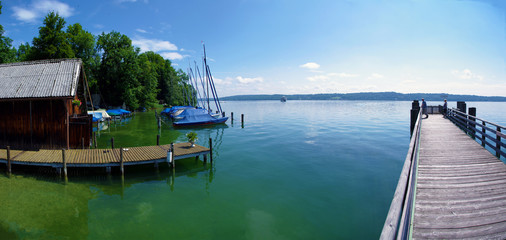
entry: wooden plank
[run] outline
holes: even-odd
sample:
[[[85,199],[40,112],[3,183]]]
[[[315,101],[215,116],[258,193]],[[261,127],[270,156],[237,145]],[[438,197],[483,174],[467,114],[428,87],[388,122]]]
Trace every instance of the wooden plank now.
[[[413,239],[434,238],[438,239],[453,238],[497,238],[501,239],[506,237],[506,165],[449,121],[441,118],[432,116],[423,120],[420,141],[420,151],[413,230]]]

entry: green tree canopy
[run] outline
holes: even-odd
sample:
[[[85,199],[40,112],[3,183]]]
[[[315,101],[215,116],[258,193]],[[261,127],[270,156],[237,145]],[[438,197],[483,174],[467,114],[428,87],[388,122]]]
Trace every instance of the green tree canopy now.
[[[66,22],[59,14],[53,11],[46,16],[44,20],[44,26],[39,27],[39,36],[33,39],[33,47],[30,56],[31,60],[47,59],[68,58],[74,58],[75,54],[72,48],[66,33],[63,30],[65,26]]]
[[[98,37],[97,46],[102,53],[101,62],[97,72],[98,76],[98,82],[100,90],[104,99],[108,105],[119,106],[125,103],[130,109],[137,109],[139,106],[138,98],[140,89],[140,83],[136,76],[139,72],[139,68],[136,59],[139,51],[132,46],[130,38],[118,32],[113,31],[109,33],[103,33]]]
[[[16,50],[12,48],[12,41],[13,40],[8,37],[4,36],[4,32],[3,27],[4,26],[0,25],[0,64],[2,63],[6,63],[13,62],[17,59],[15,58],[16,54]],[[0,15],[1,13],[2,5],[0,0]]]

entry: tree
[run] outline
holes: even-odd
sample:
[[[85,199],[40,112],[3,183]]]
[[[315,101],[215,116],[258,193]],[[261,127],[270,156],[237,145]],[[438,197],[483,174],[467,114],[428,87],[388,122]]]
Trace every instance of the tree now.
[[[44,26],[39,27],[39,37],[35,37],[33,40],[33,47],[30,53],[29,58],[32,60],[46,59],[69,58],[74,58],[75,54],[68,40],[67,35],[63,30],[66,24],[65,20],[53,11],[48,14],[44,20]]]
[[[157,93],[160,91],[157,89],[158,83],[157,62],[151,62],[149,56],[156,58],[155,53],[151,52],[147,52],[139,55],[138,60],[139,71],[138,78],[141,87],[140,88],[138,98],[140,105],[144,107],[152,107],[157,101]]]
[[[118,106],[124,103],[131,109],[137,109],[139,106],[138,96],[141,89],[137,76],[140,71],[136,59],[138,55],[139,49],[134,49],[129,38],[125,35],[113,31],[109,33],[103,33],[98,37],[97,44],[97,48],[101,51],[102,55],[101,62],[98,68],[97,77],[99,88],[105,102],[109,105]]]
[[[16,50],[12,48],[12,41],[9,37],[3,36],[4,32],[3,27],[4,26],[0,25],[0,63],[5,63],[14,62],[15,60]],[[0,15],[1,13],[2,6],[0,0]]]
[[[24,44],[21,44],[18,48],[16,52],[16,60],[20,62],[29,60],[29,56],[31,52],[31,47],[28,42]]]
[[[66,31],[68,41],[74,53],[76,58],[82,58],[83,64],[89,85],[92,91],[98,91],[97,80],[97,76],[94,74],[97,70],[100,63],[100,58],[97,51],[95,37],[89,32],[83,29],[79,23],[72,24],[74,25],[69,25]]]

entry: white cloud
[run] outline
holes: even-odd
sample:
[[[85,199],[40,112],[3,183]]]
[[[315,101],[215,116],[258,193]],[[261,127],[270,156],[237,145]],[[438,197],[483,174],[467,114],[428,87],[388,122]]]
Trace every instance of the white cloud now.
[[[471,72],[471,70],[467,69],[465,69],[461,71],[457,70],[453,70],[452,73],[455,76],[461,79],[472,79],[483,80],[483,76],[478,75]]]
[[[236,80],[237,80],[241,83],[245,84],[254,83],[259,83],[263,82],[263,78],[262,77],[250,78],[243,78],[242,76],[238,76],[237,78],[236,76]]]
[[[163,53],[159,53],[163,58],[171,60],[180,60],[184,58],[184,56],[176,52],[161,52]]]
[[[101,24],[94,24],[93,26],[98,29],[103,29],[105,26]]]
[[[371,74],[368,78],[368,80],[380,79],[384,78],[384,76],[380,74],[376,73]]]
[[[344,73],[329,73],[327,74],[317,75],[309,77],[306,79],[313,82],[321,80],[321,81],[325,81],[330,80],[333,78],[354,78],[360,76],[356,74]]]
[[[155,52],[162,51],[174,51],[178,50],[177,46],[173,44],[168,41],[159,40],[157,39],[153,39],[137,38],[132,40],[132,44],[140,48],[142,52],[151,51]]]
[[[143,29],[137,28],[136,31],[142,33],[147,33],[147,31]]]
[[[299,66],[299,67],[308,69],[313,70],[319,69],[320,67],[320,65],[316,63],[312,62],[308,62],[308,63],[303,64]]]
[[[314,82],[319,80],[323,80],[324,81],[329,79],[329,76],[325,75],[316,75],[314,76],[306,78],[310,81]]]
[[[48,0],[39,0],[37,1],[33,1],[29,8],[26,8],[15,6],[12,8],[14,12],[14,17],[19,20],[25,22],[35,22],[39,18],[43,17],[49,12],[53,11],[57,13],[62,17],[66,18],[72,16],[74,13],[74,9],[67,4],[58,1]]]

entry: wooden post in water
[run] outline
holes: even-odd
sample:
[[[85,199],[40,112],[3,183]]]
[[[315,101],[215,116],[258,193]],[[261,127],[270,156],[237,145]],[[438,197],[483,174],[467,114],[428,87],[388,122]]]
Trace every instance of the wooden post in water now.
[[[121,175],[124,176],[124,163],[123,152],[123,148],[120,148],[120,167]]]
[[[95,149],[97,148],[96,133],[97,132],[93,132],[93,145]]]
[[[157,134],[157,138],[156,143],[157,146],[161,144],[159,144],[160,142],[160,136],[161,135]]]
[[[410,137],[413,133],[413,132],[418,116],[420,109],[419,102],[418,100],[414,100],[412,103],[412,108],[410,112]]]
[[[241,123],[244,123],[244,114],[241,114]]]
[[[233,122],[233,112],[231,112],[231,116],[230,116],[232,124]]]
[[[161,117],[158,117],[158,127],[160,130],[161,126]]]
[[[7,171],[10,175],[12,171],[11,170],[11,161],[10,146],[7,146]]]
[[[174,143],[171,143],[170,150],[171,148],[171,161],[172,159],[171,167],[174,168],[175,168],[175,164],[174,153]]]
[[[67,177],[67,170],[66,157],[66,153],[65,148],[62,148],[62,162],[63,168],[64,178],[66,182],[68,178]]]
[[[111,137],[111,149],[114,149],[114,137]]]
[[[501,129],[502,128],[498,127],[496,129],[496,157],[500,158],[500,152],[501,144],[500,146],[501,138],[501,137],[499,133],[501,133]]]
[[[209,152],[210,158],[210,162],[212,165],[213,159],[213,151],[212,142],[212,138],[209,138],[209,142],[210,154]]]
[[[472,122],[468,122],[468,127],[470,134],[471,132],[471,136],[474,140],[476,132],[474,128],[476,127],[476,124],[474,123],[472,123],[477,120],[476,119],[476,108],[474,107],[470,107],[469,110],[469,120],[473,122]]]

